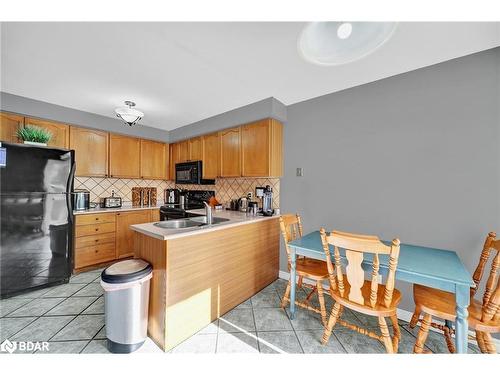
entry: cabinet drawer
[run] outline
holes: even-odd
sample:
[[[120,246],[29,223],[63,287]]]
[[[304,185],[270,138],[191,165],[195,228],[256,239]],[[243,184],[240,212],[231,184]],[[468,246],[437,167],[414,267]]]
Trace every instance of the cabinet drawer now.
[[[115,243],[115,232],[110,232],[101,234],[78,237],[75,240],[75,248],[78,249],[84,247],[98,245],[108,243]]]
[[[78,237],[94,235],[104,233],[108,233],[115,232],[115,224],[114,222],[112,223],[97,224],[89,225],[77,225],[75,228],[75,237]]]
[[[75,268],[79,268],[105,262],[110,261],[115,259],[115,243],[106,243],[98,245],[80,248],[75,250]]]
[[[102,214],[86,214],[76,215],[76,219],[75,221],[77,226],[82,225],[87,225],[97,223],[114,223],[115,221],[115,213],[106,213]]]

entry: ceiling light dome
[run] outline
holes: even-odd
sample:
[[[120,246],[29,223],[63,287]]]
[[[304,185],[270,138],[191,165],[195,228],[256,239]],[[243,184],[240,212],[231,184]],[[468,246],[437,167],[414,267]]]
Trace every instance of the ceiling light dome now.
[[[381,46],[392,36],[397,24],[396,22],[313,22],[306,25],[301,34],[298,41],[298,48],[299,52],[304,59],[309,62],[320,65],[339,65],[351,62],[366,56],[373,52]]]
[[[124,104],[128,107],[120,107],[115,109],[115,114],[116,112],[117,117],[121,118],[124,122],[131,126],[135,125],[143,116],[144,118],[144,113],[140,111],[133,108],[136,104],[134,102],[130,101],[125,101]]]

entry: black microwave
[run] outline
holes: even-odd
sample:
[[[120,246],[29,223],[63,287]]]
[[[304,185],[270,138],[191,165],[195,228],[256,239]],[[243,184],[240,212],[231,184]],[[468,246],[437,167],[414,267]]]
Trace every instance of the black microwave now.
[[[202,166],[202,161],[188,161],[190,162],[177,163],[175,166],[175,184],[200,184],[211,185],[215,184],[215,180],[211,179],[203,179]]]

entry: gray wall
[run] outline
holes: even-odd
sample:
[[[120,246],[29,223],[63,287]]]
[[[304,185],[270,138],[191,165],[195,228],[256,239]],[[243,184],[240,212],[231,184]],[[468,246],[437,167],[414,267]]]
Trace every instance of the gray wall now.
[[[286,107],[283,103],[271,97],[212,117],[170,131],[170,138],[171,142],[175,142],[181,140],[227,128],[254,121],[266,118],[273,118],[283,122],[286,121]]]
[[[303,216],[305,232],[325,227],[329,230],[334,229],[379,235],[383,240],[398,237],[403,242],[456,250],[469,270],[474,271],[486,234],[492,230],[500,231],[500,159],[499,78],[500,52],[497,48],[292,105],[287,107],[287,123],[285,127],[285,174],[281,183],[281,212],[298,212]],[[400,307],[413,310],[412,295],[409,285],[398,284],[405,297]],[[304,167],[304,177],[295,177],[296,167]],[[286,257],[282,248],[281,269],[286,271]]]
[[[6,111],[70,124],[134,136],[167,142],[169,141],[168,131],[158,129],[142,125],[138,125],[130,127],[120,120],[70,108],[52,104],[4,92],[0,92],[0,110]]]

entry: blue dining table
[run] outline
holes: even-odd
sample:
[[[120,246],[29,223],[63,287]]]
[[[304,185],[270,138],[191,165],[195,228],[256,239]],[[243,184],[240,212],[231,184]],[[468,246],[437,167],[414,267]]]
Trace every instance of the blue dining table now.
[[[455,294],[456,306],[455,336],[457,353],[466,353],[468,337],[468,308],[470,301],[470,289],[474,284],[471,276],[456,253],[452,251],[413,245],[401,243],[400,252],[395,279],[414,284],[418,284],[453,293]],[[289,243],[291,262],[290,276],[292,280],[296,280],[296,256],[302,256],[325,261],[326,256],[322,246],[319,230],[315,231]],[[289,309],[291,319],[295,319],[295,309],[296,283],[292,281],[290,293],[290,305]],[[380,273],[385,276],[388,270],[388,256],[379,256],[380,266]],[[365,270],[370,271],[372,266],[372,259],[371,254],[365,254],[362,265]],[[345,251],[340,249],[342,261],[346,263]]]

